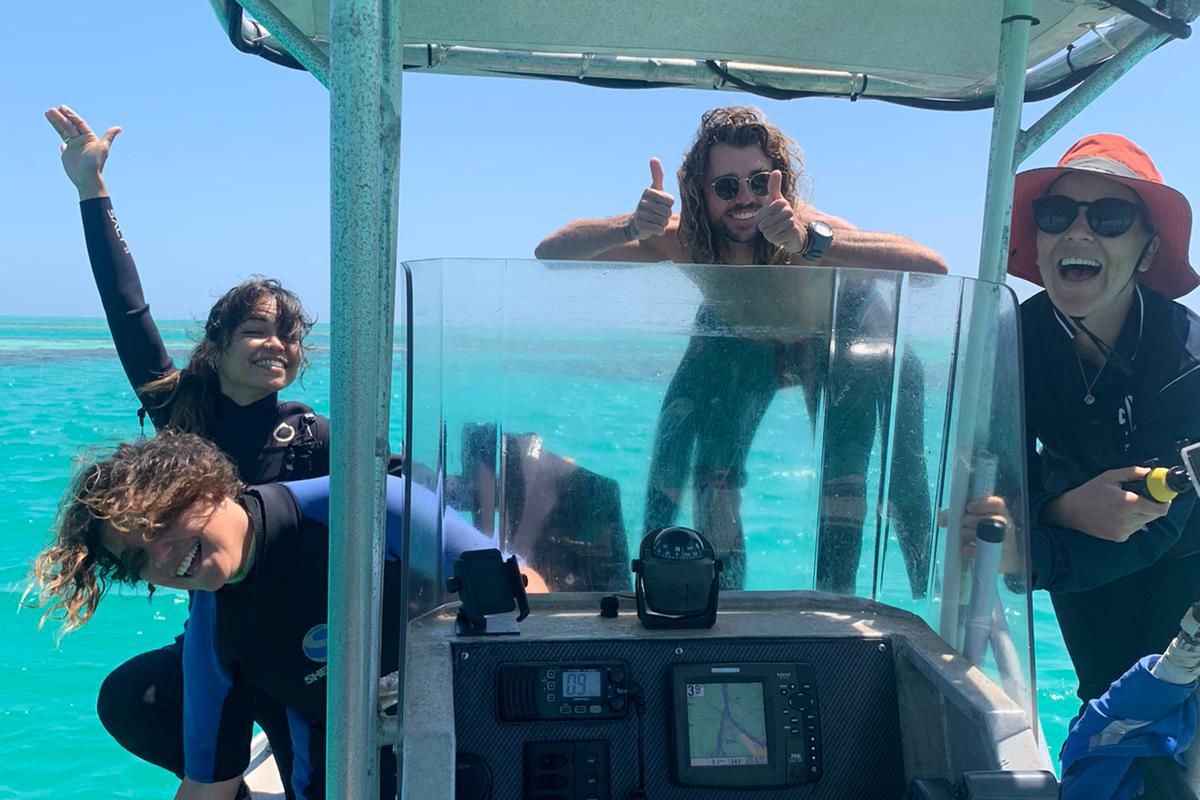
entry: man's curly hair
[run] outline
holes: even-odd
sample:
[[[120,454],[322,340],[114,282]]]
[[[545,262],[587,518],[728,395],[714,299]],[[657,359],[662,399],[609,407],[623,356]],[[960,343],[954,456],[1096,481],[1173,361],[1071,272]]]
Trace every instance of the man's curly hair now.
[[[60,620],[64,634],[88,622],[110,585],[115,583],[136,584],[141,580],[139,564],[117,558],[102,544],[105,531],[151,542],[197,502],[218,502],[226,498],[239,498],[244,488],[231,461],[210,442],[198,436],[168,429],[151,438],[119,445],[112,454],[84,466],[76,473],[60,506],[52,542],[36,557],[26,595],[30,607],[47,607],[38,625],[50,618]]]
[[[694,263],[721,263],[721,242],[711,229],[705,207],[704,186],[709,179],[709,151],[714,144],[722,144],[737,147],[759,146],[782,175],[782,195],[792,206],[798,205],[797,187],[804,181],[803,156],[797,144],[779,128],[768,121],[760,109],[743,106],[733,106],[710,110],[703,115],[695,140],[685,155],[678,173],[678,182],[682,196],[678,237]],[[764,264],[788,263],[788,254],[759,235],[756,246],[755,263]]]

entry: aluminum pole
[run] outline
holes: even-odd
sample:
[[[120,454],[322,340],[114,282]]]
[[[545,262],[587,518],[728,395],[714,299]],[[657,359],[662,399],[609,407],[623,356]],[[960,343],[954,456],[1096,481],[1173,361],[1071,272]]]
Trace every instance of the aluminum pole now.
[[[1029,35],[1034,4],[1032,0],[1005,0],[1004,19],[1009,20],[1002,28],[996,104],[994,110],[985,201],[979,279],[997,283],[1005,281],[1014,178],[1013,155],[1019,134],[1024,94]]]
[[[380,259],[376,288],[383,326],[380,338],[380,384],[377,401],[385,442],[389,428],[395,324],[396,277],[398,242],[398,184],[402,119],[403,49],[402,0],[383,0],[382,19],[381,149],[380,174],[382,183],[383,215],[379,246]],[[409,574],[411,539],[405,534],[401,548],[401,560],[404,565],[398,589],[398,635],[396,731],[391,741],[395,755],[397,792],[404,798],[404,728],[408,616]],[[412,470],[406,469],[404,489],[405,531],[411,530],[412,486]],[[406,317],[411,325],[411,286],[407,287],[406,294],[410,310]],[[411,399],[411,371],[406,380],[406,388]],[[411,401],[406,404],[406,416],[412,417]],[[381,518],[378,523],[382,529],[387,523]]]
[[[380,297],[382,254],[389,198],[381,166],[384,162],[382,0],[333,0],[331,7],[330,90],[332,318],[331,363],[331,409],[332,425],[330,523],[328,721],[326,739],[328,796],[346,800],[373,800],[378,794],[376,711],[378,701],[379,625],[383,527],[383,478],[389,447],[380,394],[387,386],[380,373],[390,370],[390,349],[383,350],[392,321],[391,304]]]
[[[1062,99],[1026,131],[1020,134],[1014,160],[1014,171],[1035,151],[1121,77],[1164,42],[1169,36],[1155,29],[1148,29],[1135,40],[1128,48],[1121,51]]]
[[[951,476],[950,519],[943,551],[944,575],[939,631],[943,638],[958,647],[959,607],[962,600],[962,566],[958,531],[967,502],[977,446],[980,421],[989,421],[992,395],[991,365],[994,361],[997,312],[1003,292],[978,286],[973,293],[962,380],[956,382],[962,393],[958,407],[952,458],[948,468]],[[1030,26],[1032,22],[1033,0],[1005,0],[1002,19],[996,96],[986,192],[980,278],[1002,283],[1010,222],[1013,185],[1013,158],[1023,102]]]

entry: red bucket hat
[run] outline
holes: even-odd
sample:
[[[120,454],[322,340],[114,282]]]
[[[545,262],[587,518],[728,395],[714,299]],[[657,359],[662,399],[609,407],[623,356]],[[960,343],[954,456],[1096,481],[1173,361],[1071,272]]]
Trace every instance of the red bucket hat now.
[[[1139,274],[1138,279],[1149,288],[1169,298],[1177,298],[1200,286],[1200,278],[1188,263],[1188,252],[1192,220],[1190,205],[1180,192],[1164,184],[1162,177],[1147,154],[1133,142],[1116,134],[1101,133],[1084,137],[1073,145],[1054,168],[1039,168],[1017,174],[1015,180],[1008,273],[1043,286],[1036,260],[1036,228],[1032,207],[1033,201],[1044,195],[1055,180],[1070,171],[1098,173],[1135,191],[1148,211],[1160,239],[1158,251],[1147,271]]]

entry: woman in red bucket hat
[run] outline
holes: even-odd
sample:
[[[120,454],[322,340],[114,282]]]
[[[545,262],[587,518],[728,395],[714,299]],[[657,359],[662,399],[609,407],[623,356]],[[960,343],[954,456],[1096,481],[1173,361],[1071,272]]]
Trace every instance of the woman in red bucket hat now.
[[[1163,650],[1177,631],[1180,618],[1200,596],[1200,514],[1193,514],[1197,497],[1188,490],[1169,502],[1158,502],[1139,493],[1149,463],[1170,466],[1180,463],[1180,440],[1200,441],[1200,318],[1173,300],[1200,285],[1187,257],[1192,211],[1183,195],[1166,185],[1149,156],[1134,143],[1115,134],[1094,134],[1075,142],[1056,167],[1030,170],[1016,176],[1008,272],[1046,288],[1021,304],[1033,587],[1048,589],[1078,678],[1080,700],[1096,699],[1140,657]],[[997,497],[971,504],[969,518],[1003,509]]]
[[[1009,273],[1046,287],[1037,251],[1040,231],[1034,205],[1043,197],[1061,195],[1055,188],[1060,180],[1070,175],[1093,181],[1098,179],[1126,187],[1134,193],[1134,200],[1145,212],[1141,222],[1152,224],[1157,233],[1158,244],[1153,259],[1146,259],[1139,269],[1138,280],[1145,286],[1170,299],[1176,299],[1200,286],[1200,278],[1189,264],[1188,251],[1192,221],[1190,205],[1183,195],[1166,184],[1150,157],[1135,143],[1119,135],[1103,133],[1086,136],[1075,143],[1059,161],[1058,166],[1030,170],[1016,175],[1014,191]]]

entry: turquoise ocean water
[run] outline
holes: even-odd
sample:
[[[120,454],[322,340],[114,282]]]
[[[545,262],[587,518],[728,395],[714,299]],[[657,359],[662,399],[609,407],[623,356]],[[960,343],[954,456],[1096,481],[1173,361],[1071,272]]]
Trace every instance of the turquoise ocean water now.
[[[0,318],[0,501],[0,641],[0,798],[163,798],[175,790],[174,777],[130,757],[109,739],[94,716],[96,690],[106,674],[130,655],[168,643],[180,631],[186,612],[185,596],[163,590],[149,603],[145,595],[127,590],[109,596],[86,628],[58,641],[52,628],[37,630],[38,611],[17,611],[31,560],[46,539],[74,458],[88,448],[138,436],[137,406],[116,357],[103,319]],[[1073,674],[1045,594],[1037,593],[1034,612],[1039,712],[1051,752],[1056,752],[1075,707]],[[565,397],[572,412],[609,426],[629,425],[631,419],[653,421],[662,392],[623,375],[628,405],[621,409],[589,407],[587,394],[578,390],[581,377],[576,368],[541,368],[531,361],[521,384],[532,395]],[[636,496],[643,484],[604,465],[617,457],[602,444],[555,440],[556,421],[525,419],[521,428],[540,431],[557,447],[567,447],[575,460],[621,481],[624,493]],[[313,331],[313,364],[303,382],[286,394],[327,413],[329,385],[327,327]],[[751,548],[750,587],[771,575],[754,569],[755,555],[769,562],[773,549],[788,546],[783,535],[764,535]],[[192,322],[161,325],[169,348],[179,361],[191,346]],[[399,422],[393,422],[392,442],[400,442]]]

